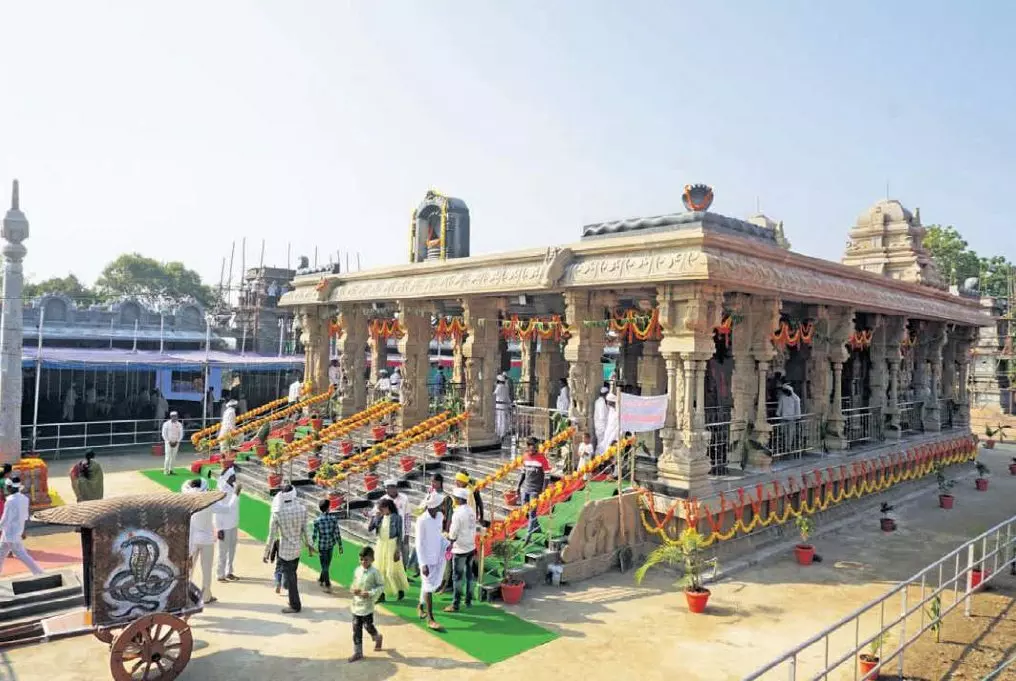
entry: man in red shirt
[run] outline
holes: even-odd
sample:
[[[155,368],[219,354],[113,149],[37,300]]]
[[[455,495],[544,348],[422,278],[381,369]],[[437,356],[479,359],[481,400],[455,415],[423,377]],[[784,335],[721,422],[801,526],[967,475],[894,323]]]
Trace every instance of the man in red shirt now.
[[[538,441],[534,436],[527,439],[527,448],[523,455],[523,472],[517,488],[521,499],[521,503],[525,504],[539,496],[545,490],[547,479],[547,475],[551,470],[551,466],[545,455],[537,450]],[[528,543],[532,533],[540,529],[535,508],[529,515],[529,524],[526,539]]]

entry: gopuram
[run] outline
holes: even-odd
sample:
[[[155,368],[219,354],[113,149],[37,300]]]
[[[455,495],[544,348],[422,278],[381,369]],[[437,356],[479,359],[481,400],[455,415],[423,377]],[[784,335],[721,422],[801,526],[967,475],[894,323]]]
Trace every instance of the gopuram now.
[[[649,485],[671,498],[709,497],[717,480],[766,472],[785,464],[853,454],[866,448],[955,429],[958,438],[969,420],[968,371],[978,328],[990,322],[977,301],[949,293],[924,246],[920,217],[894,200],[882,200],[865,210],[851,229],[842,264],[818,259],[784,249],[783,225],[760,215],[748,221],[711,212],[712,189],[698,184],[683,190],[684,212],[588,225],[571,244],[468,257],[468,213],[463,202],[431,192],[412,216],[409,263],[350,273],[304,273],[281,303],[298,311],[305,339],[307,377],[316,393],[327,386],[330,352],[336,348],[343,371],[341,414],[351,414],[367,406],[366,362],[383,367],[386,344],[373,330],[398,327],[398,350],[402,357],[402,429],[426,419],[433,338],[457,328],[451,384],[461,384],[469,417],[464,440],[474,450],[496,445],[494,379],[507,365],[507,338],[520,345],[522,380],[534,408],[554,409],[563,378],[570,390],[570,417],[580,433],[592,430],[593,407],[604,383],[603,362],[608,345],[618,346],[613,379],[635,394],[670,396],[666,426],[656,434]],[[786,384],[799,400],[799,411],[788,418],[777,405]]]

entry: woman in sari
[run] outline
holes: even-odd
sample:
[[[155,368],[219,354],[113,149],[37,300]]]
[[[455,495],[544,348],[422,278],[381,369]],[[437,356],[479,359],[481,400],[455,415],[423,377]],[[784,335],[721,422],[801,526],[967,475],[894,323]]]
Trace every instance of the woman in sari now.
[[[404,529],[402,521],[391,498],[385,497],[378,503],[378,513],[371,519],[369,530],[377,532],[378,537],[375,548],[376,561],[375,565],[384,579],[385,594],[395,596],[397,600],[402,600],[409,586],[402,559],[401,550]]]

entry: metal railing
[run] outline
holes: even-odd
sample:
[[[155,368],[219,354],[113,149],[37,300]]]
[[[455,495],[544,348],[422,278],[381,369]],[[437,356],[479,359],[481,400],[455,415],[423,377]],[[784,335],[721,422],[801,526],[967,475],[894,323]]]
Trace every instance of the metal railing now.
[[[163,442],[161,432],[163,421],[151,419],[125,420],[62,422],[22,426],[22,450],[42,455],[53,454],[58,458],[61,452],[89,449],[144,446]],[[203,422],[202,418],[180,419],[184,426],[185,440],[194,432],[202,428]]]
[[[923,402],[917,401],[899,403],[898,408],[900,429],[902,435],[919,433],[923,431]]]
[[[905,678],[905,651],[928,630],[936,630],[940,636],[944,618],[961,604],[969,617],[972,595],[1007,567],[1016,573],[1016,515],[962,545],[879,597],[747,676],[742,680],[773,679],[826,681],[831,678],[838,680],[852,669],[854,680],[878,678],[881,671],[895,669],[900,678]],[[865,675],[860,672],[856,657],[863,653],[875,653],[879,659],[877,666]],[[887,640],[895,641],[890,652]]]
[[[949,430],[954,427],[953,404],[953,400],[949,398],[938,398],[939,418],[941,430]]]
[[[719,406],[708,406],[704,408],[706,425],[719,424],[732,421],[732,406],[721,405]]]
[[[534,436],[540,439],[547,439],[553,435],[552,419],[554,415],[559,414],[556,410],[525,405],[513,405],[511,409],[511,417],[510,434],[516,442],[523,443],[529,436]]]
[[[710,475],[717,476],[723,476],[729,474],[731,438],[731,428],[732,422],[728,421],[716,423],[706,423],[706,428],[709,433],[708,454],[710,462]],[[740,461],[735,462],[739,465]]]
[[[858,407],[843,410],[844,426],[844,436],[849,446],[853,447],[863,444],[884,441],[884,427],[882,411],[879,407]]]
[[[807,452],[820,450],[822,445],[822,428],[821,419],[818,414],[803,414],[796,417],[772,417],[767,420],[772,429],[770,440],[770,448],[775,459],[799,458]]]

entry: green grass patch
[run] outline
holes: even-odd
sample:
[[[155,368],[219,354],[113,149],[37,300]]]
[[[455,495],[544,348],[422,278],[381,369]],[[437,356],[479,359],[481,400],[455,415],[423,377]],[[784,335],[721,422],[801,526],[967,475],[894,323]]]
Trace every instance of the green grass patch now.
[[[474,603],[472,608],[456,613],[437,613],[436,617],[445,628],[446,632],[433,634],[481,662],[491,665],[558,638],[555,633],[520,618],[503,609],[484,603]],[[266,542],[271,508],[267,502],[243,493],[240,500],[240,530],[261,542]],[[333,583],[347,587],[358,562],[359,545],[344,539],[344,553],[334,556],[329,573]],[[419,597],[419,582],[410,578],[410,590],[402,602],[386,602],[383,606],[386,610],[425,631],[431,632],[417,617],[416,607]],[[185,482],[196,477],[185,468],[176,468],[174,476],[166,476],[161,469],[144,470],[141,474],[172,491],[179,491]],[[300,562],[317,572],[321,571],[317,556],[312,557],[304,553]],[[435,597],[435,612],[452,602],[451,595]],[[270,571],[269,566],[264,566],[266,573]]]

